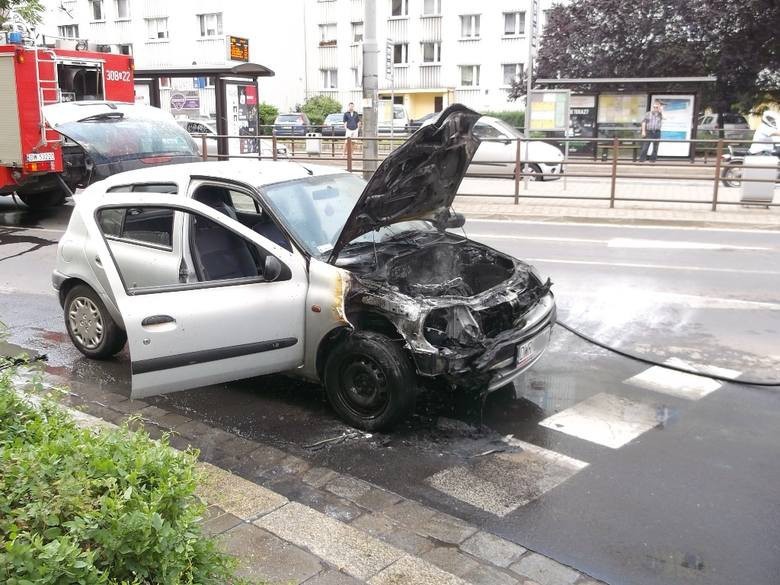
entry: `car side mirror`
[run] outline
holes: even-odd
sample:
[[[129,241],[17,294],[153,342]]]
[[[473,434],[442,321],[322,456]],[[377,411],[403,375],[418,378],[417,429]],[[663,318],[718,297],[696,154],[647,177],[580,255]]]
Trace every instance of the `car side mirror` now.
[[[450,215],[445,226],[449,229],[462,228],[465,224],[465,217],[463,214],[455,212],[450,212]]]
[[[265,281],[270,282],[276,281],[282,273],[282,264],[277,258],[271,255],[267,255],[264,263],[263,276]]]

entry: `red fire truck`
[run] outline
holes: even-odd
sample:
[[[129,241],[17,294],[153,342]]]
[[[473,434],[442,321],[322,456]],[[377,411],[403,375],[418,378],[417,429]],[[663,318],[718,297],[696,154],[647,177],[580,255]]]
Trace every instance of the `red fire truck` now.
[[[157,109],[134,104],[133,60],[131,56],[87,51],[56,49],[9,44],[0,46],[0,196],[16,193],[27,206],[38,208],[61,204],[70,192],[111,174],[146,164],[160,164],[197,160],[197,147],[187,133],[175,124],[171,116]]]

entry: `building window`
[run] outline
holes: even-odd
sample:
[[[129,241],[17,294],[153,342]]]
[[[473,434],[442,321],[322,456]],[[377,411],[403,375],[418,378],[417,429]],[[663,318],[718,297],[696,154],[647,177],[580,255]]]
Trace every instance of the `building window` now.
[[[336,45],[337,41],[337,27],[336,23],[330,23],[326,24],[319,24],[320,34],[320,46],[325,46]]]
[[[428,16],[433,16],[441,14],[441,0],[424,0],[423,9],[423,15]]]
[[[353,42],[363,42],[363,22],[352,22],[352,34]]]
[[[354,87],[361,87],[362,83],[362,81],[360,77],[359,69],[357,68],[353,68],[351,69],[352,73],[354,82]]]
[[[423,62],[426,63],[439,63],[441,60],[441,42],[427,42],[422,44]]]
[[[393,48],[393,63],[397,65],[398,64],[408,64],[408,43],[401,43],[399,44],[395,44]]]
[[[478,87],[480,79],[480,65],[460,65],[460,84],[464,87]]]
[[[58,27],[58,35],[63,38],[79,38],[78,25],[63,25]]]
[[[325,69],[321,70],[323,83],[323,88],[328,89],[336,89],[338,86],[338,77],[336,69]]]
[[[460,15],[461,23],[461,38],[479,38],[480,34],[480,15]]]
[[[132,44],[118,44],[117,47],[118,53],[124,55],[132,55]]]
[[[408,16],[408,0],[391,0],[392,3],[391,8],[391,15],[395,17]]]
[[[115,0],[116,4],[116,18],[121,20],[122,19],[130,19],[130,4],[129,0]]]
[[[91,11],[92,21],[100,21],[104,20],[103,4],[103,0],[90,0],[90,7]]]
[[[218,13],[210,13],[198,15],[200,30],[200,37],[209,37],[221,35],[223,34],[222,25],[222,12]]]
[[[146,18],[147,34],[147,39],[151,40],[166,39],[168,38],[168,18]]]
[[[506,64],[502,65],[503,73],[503,85],[510,86],[514,82],[518,82],[522,79],[523,71],[523,63],[515,63],[513,64]]]
[[[508,12],[504,14],[504,36],[517,36],[525,34],[525,12]]]

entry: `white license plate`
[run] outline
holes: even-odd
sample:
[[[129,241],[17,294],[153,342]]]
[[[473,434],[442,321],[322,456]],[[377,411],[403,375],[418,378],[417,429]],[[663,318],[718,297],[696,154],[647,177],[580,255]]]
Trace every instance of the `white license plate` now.
[[[521,367],[537,358],[545,349],[550,337],[551,327],[548,327],[547,329],[539,333],[532,339],[524,343],[517,346],[516,355],[516,367]]]
[[[40,153],[30,153],[26,155],[27,162],[40,162],[53,161],[55,160],[55,156],[54,152],[42,152]]]

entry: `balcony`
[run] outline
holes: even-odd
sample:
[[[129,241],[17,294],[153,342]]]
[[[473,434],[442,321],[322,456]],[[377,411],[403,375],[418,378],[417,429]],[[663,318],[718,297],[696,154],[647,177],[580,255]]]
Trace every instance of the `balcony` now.
[[[387,20],[387,37],[397,43],[407,42],[408,36],[408,18],[396,18]]]
[[[331,1],[327,1],[323,2],[318,2],[317,4],[319,8],[319,23],[329,23],[338,22],[339,18],[338,17],[337,10],[339,2]]]
[[[338,69],[338,50],[336,46],[320,46],[319,51],[319,69]]]
[[[468,88],[464,89],[455,89],[455,102],[465,104],[463,105],[474,107],[481,107],[483,91],[481,88]]]
[[[399,88],[409,88],[409,75],[408,73],[409,67],[405,65],[401,66],[396,65],[394,68],[394,74],[393,72],[394,80],[394,87]]]
[[[442,38],[442,16],[425,16],[425,15],[420,18],[420,42],[439,42]]]
[[[420,64],[419,69],[419,85],[421,89],[434,88],[438,88],[442,87],[441,80],[441,64]]]

